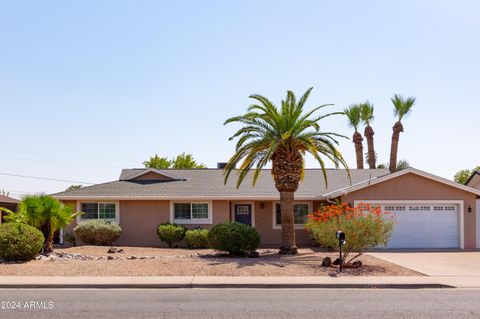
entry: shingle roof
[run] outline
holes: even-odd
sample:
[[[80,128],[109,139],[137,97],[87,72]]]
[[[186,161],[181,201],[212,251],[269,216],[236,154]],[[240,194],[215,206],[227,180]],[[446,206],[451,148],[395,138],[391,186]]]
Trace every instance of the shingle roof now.
[[[0,196],[0,203],[8,203],[15,204],[19,203],[19,200],[9,197],[1,195]]]
[[[103,198],[136,198],[140,199],[145,198],[151,199],[156,198],[224,198],[278,198],[279,194],[275,187],[270,169],[263,170],[254,188],[251,177],[247,176],[244,182],[238,189],[235,187],[237,179],[235,171],[231,175],[226,185],[224,185],[223,169],[170,169],[166,170],[124,169],[121,174],[120,180],[90,186],[54,194],[53,196],[60,199]],[[294,197],[307,199],[322,198],[322,194],[326,194],[370,179],[389,174],[387,170],[382,169],[366,170],[350,169],[351,179],[351,185],[346,170],[327,169],[328,186],[326,186],[321,169],[306,169],[304,178]],[[138,176],[147,171],[178,178],[170,181],[128,180],[133,176]]]

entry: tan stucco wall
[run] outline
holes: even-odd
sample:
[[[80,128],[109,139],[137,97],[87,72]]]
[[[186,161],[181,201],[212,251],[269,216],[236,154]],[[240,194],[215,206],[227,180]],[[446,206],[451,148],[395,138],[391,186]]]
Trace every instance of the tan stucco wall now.
[[[256,201],[255,204],[255,227],[259,233],[262,241],[261,244],[267,246],[273,246],[278,247],[281,242],[281,230],[273,228],[273,201]],[[313,245],[312,240],[308,236],[308,232],[304,229],[296,229],[296,239],[297,245],[302,246],[309,246]],[[264,203],[264,209],[261,208],[261,203]]]
[[[464,217],[464,244],[466,249],[471,249],[475,248],[476,242],[476,195],[467,192],[448,185],[431,180],[411,173],[399,177],[350,193],[345,196],[342,196],[342,200],[347,202],[353,204],[355,200],[447,200],[462,200],[464,203],[464,211],[462,212]],[[467,209],[470,205],[472,212],[468,214]]]
[[[142,200],[119,201],[120,211],[120,224],[123,232],[116,244],[119,246],[136,246],[159,247],[167,246],[159,240],[156,231],[157,225],[170,221],[170,201]],[[254,204],[254,225],[261,237],[263,245],[276,247],[280,245],[281,229],[273,229],[273,201],[212,201],[213,220],[213,224],[206,224],[184,225],[188,228],[200,227],[205,228],[210,228],[219,223],[234,220],[233,208],[235,204],[244,203]],[[304,229],[296,229],[297,244],[301,246],[312,245],[312,242],[307,233]],[[73,229],[76,225],[76,221],[63,230],[73,234]],[[71,205],[76,209],[77,205],[77,201],[65,201],[65,203]],[[261,209],[261,203],[265,205]],[[185,243],[179,243],[180,247]],[[78,240],[76,244],[81,244]],[[319,207],[314,205],[313,208]]]
[[[156,230],[159,224],[168,222],[170,218],[170,205],[169,201],[120,201],[120,225],[122,228],[122,234],[116,243],[116,245],[123,246],[163,246],[156,233]]]

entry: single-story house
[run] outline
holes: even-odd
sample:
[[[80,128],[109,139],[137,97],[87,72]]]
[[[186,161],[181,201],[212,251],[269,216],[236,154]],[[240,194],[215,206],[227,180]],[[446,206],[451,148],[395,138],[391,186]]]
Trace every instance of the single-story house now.
[[[480,190],[480,171],[474,171],[470,177],[466,182],[465,185]],[[476,247],[480,249],[480,233],[479,233],[476,238]],[[480,213],[480,199],[477,199],[476,204],[476,211]],[[480,218],[476,218],[476,229],[480,231]]]
[[[16,211],[19,200],[9,197],[8,196],[0,195],[0,207],[6,208],[12,211]],[[4,220],[4,214],[1,210],[0,212],[0,222],[1,224]]]
[[[74,206],[85,214],[78,217],[76,223],[91,219],[108,219],[118,222],[124,230],[117,245],[152,246],[161,246],[155,230],[160,223],[173,222],[192,228],[197,226],[208,228],[220,222],[233,221],[249,224],[257,229],[265,246],[280,244],[281,227],[279,197],[270,170],[264,169],[254,188],[250,179],[246,179],[239,189],[235,188],[236,176],[235,171],[224,186],[223,168],[215,169],[123,169],[118,180],[54,194],[57,199]],[[346,170],[327,169],[327,184],[320,169],[306,169],[304,179],[295,195],[295,215],[297,245],[312,245],[311,241],[303,226],[309,212],[316,210],[322,204],[338,199],[353,205],[363,202],[380,206],[385,210],[395,213],[397,224],[388,248],[476,248],[477,233],[480,229],[476,223],[476,202],[480,195],[480,190],[412,168],[391,174],[385,169],[350,170],[350,179]],[[65,231],[72,232],[74,224]]]

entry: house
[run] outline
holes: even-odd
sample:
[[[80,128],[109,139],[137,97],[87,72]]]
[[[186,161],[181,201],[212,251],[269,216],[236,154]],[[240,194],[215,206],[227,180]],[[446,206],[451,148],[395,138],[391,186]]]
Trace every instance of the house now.
[[[209,227],[220,222],[236,221],[252,225],[260,233],[263,245],[279,246],[281,233],[279,196],[269,169],[264,169],[254,188],[248,176],[239,189],[235,188],[236,178],[234,171],[226,186],[224,182],[223,169],[214,169],[170,169],[166,170],[146,169],[123,169],[118,180],[54,194],[57,199],[74,206],[85,214],[78,217],[77,222],[90,219],[109,219],[120,223],[123,231],[117,245],[152,246],[161,246],[155,231],[159,223],[172,222],[191,227]],[[295,195],[295,213],[297,245],[312,245],[311,241],[303,226],[308,214],[323,204],[339,199],[353,205],[363,202],[381,206],[384,210],[394,212],[397,220],[396,228],[389,244],[389,248],[476,248],[476,201],[480,196],[479,190],[415,169],[411,168],[391,174],[386,170],[380,169],[350,170],[350,178],[346,170],[327,169],[327,185],[320,169],[306,169],[304,179]],[[71,232],[74,225],[65,231]]]
[[[9,197],[2,195],[0,195],[0,207],[3,207],[8,209],[12,211],[16,211],[19,200]],[[0,223],[4,222],[4,214],[1,210],[0,213]]]
[[[480,171],[474,171],[465,184],[466,185],[473,188],[480,190]],[[480,249],[480,234],[478,234],[476,240],[476,247]],[[476,229],[480,231],[480,217],[476,219]],[[480,199],[477,199],[476,204],[476,211],[479,212],[480,210]]]

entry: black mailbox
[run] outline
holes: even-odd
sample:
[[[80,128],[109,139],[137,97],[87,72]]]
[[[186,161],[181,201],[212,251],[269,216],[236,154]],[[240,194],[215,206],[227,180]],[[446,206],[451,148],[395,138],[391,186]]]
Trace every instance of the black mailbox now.
[[[340,230],[337,230],[336,233],[336,237],[339,241],[339,263],[339,269],[341,273],[343,270],[343,261],[342,250],[342,246],[345,245],[346,241],[346,237],[344,232]]]
[[[338,230],[336,232],[336,236],[338,240],[339,238],[339,242],[341,245],[345,245],[346,240],[344,231]]]

